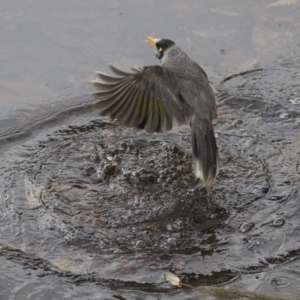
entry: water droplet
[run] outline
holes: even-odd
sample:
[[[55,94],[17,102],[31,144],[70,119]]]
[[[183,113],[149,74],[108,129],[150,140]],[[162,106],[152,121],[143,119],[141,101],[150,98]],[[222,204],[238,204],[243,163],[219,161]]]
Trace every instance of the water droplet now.
[[[215,219],[219,218],[222,213],[221,211],[218,213],[213,213],[209,215],[209,219]]]
[[[248,232],[249,231],[253,228],[255,224],[252,222],[249,222],[241,224],[240,228],[239,228],[242,233]]]
[[[278,227],[280,227],[284,225],[285,221],[283,218],[278,218],[273,221],[273,226]]]
[[[151,264],[147,267],[152,271],[156,271],[159,267],[159,265],[155,264]]]
[[[247,140],[246,138],[245,142],[243,138],[242,145],[243,149],[248,149],[252,147],[253,145],[257,144],[257,140],[253,138],[248,138]]]
[[[116,228],[120,227],[120,223],[118,222],[113,222],[111,225],[112,228]]]
[[[171,246],[175,246],[177,242],[178,241],[174,238],[169,238],[167,241],[167,243]]]
[[[232,125],[238,125],[243,124],[243,121],[240,119],[238,119],[234,121],[233,120]]]
[[[137,240],[135,247],[138,248],[144,248],[146,245],[144,241],[140,240],[138,242]]]
[[[283,112],[285,113],[282,113],[278,116],[282,119],[287,118],[289,117],[289,113]]]
[[[295,105],[296,105],[300,104],[300,99],[298,96],[297,98],[291,99],[288,101],[290,102]]]
[[[170,224],[167,225],[167,230],[171,231],[172,229],[172,225]]]

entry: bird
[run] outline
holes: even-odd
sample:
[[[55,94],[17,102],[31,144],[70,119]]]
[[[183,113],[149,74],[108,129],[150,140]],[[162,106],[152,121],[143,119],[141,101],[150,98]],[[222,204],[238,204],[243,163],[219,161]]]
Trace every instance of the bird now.
[[[178,46],[172,41],[168,39],[161,39],[148,36],[146,41],[153,49],[156,57],[160,61],[160,65],[156,65],[140,67],[132,67],[129,73],[109,64],[113,76],[102,72],[97,72],[99,79],[92,81],[97,89],[93,94],[96,99],[96,108],[100,109],[100,114],[116,120],[121,125],[143,129],[150,133],[159,132],[166,132],[175,127],[190,125],[192,133],[192,152],[194,171],[196,177],[201,179],[204,187],[210,185],[219,173],[219,155],[213,127],[212,120],[217,117],[217,108],[214,90],[210,84],[206,72]]]

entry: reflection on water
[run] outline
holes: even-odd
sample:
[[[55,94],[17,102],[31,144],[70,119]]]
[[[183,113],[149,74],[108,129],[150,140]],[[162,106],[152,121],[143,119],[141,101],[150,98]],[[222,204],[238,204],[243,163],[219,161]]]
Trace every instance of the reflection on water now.
[[[298,56],[288,50],[299,46],[299,32],[293,10],[293,1],[268,2],[265,6],[252,1],[251,15],[244,16],[248,5],[227,1],[235,4],[234,9],[224,8],[221,3],[203,1],[203,9],[212,20],[207,23],[193,23],[193,30],[189,28],[177,41],[198,56],[192,45],[212,47],[218,41],[218,57],[203,51],[208,70],[220,94],[218,106],[219,114],[215,126],[221,161],[220,175],[211,187],[205,190],[193,175],[190,148],[190,131],[187,127],[168,134],[150,134],[132,129],[126,129],[108,120],[96,116],[89,96],[70,97],[62,104],[56,103],[31,112],[24,110],[18,119],[9,118],[4,120],[1,132],[0,210],[0,298],[7,299],[166,299],[198,299],[198,292],[182,287],[172,287],[163,276],[167,269],[175,273],[183,283],[196,287],[211,286],[235,287],[285,297],[295,294],[299,288],[298,259],[300,254],[299,235],[299,131],[300,127],[299,84],[300,64]],[[172,31],[179,20],[197,16],[198,2],[187,4],[177,1],[163,3],[157,13],[157,24],[152,24],[158,35],[164,16],[173,12]],[[154,1],[143,7],[131,0],[125,8],[117,1],[104,1],[108,16],[101,21],[108,25],[109,19],[118,11],[118,18],[133,17],[135,10],[140,16],[153,11]],[[100,52],[88,54],[104,57],[106,52],[112,63],[116,61],[135,64],[129,53],[142,60],[143,55],[135,52],[135,42],[124,40],[124,48],[113,49],[109,56],[103,45]],[[53,42],[56,38],[52,27],[45,23],[38,29]],[[63,43],[58,39],[61,48],[77,45],[76,34]],[[70,37],[76,23],[71,12],[66,18],[74,25],[64,25]],[[83,24],[95,18],[94,12],[82,19],[79,28],[89,28]],[[242,15],[250,28],[236,30]],[[11,15],[14,20],[17,16],[2,8],[2,22]],[[228,42],[233,36],[240,36],[235,48]],[[289,41],[291,47],[286,47],[279,42],[285,39]],[[77,15],[86,8],[77,3]],[[242,35],[242,31],[251,30],[251,37]],[[117,32],[118,26],[114,24],[109,32]],[[34,9],[41,13],[44,3]],[[223,299],[225,295],[212,297],[206,299]],[[60,19],[57,11],[48,12]],[[7,73],[0,80],[7,82]],[[18,21],[24,20],[25,11]],[[250,16],[255,16],[253,26]],[[255,72],[243,72],[257,68]]]

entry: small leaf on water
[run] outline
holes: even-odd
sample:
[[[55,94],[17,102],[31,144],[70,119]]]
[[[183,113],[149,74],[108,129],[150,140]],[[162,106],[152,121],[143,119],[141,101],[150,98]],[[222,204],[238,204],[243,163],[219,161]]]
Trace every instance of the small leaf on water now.
[[[164,275],[165,275],[166,280],[170,282],[173,285],[180,286],[180,279],[174,274],[169,271],[166,271]]]

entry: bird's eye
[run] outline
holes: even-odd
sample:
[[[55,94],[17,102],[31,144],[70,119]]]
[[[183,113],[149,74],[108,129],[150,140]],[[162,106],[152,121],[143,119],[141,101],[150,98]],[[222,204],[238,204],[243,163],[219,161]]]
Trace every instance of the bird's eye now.
[[[163,51],[162,47],[158,47],[160,48],[157,48],[158,52],[163,52]]]

